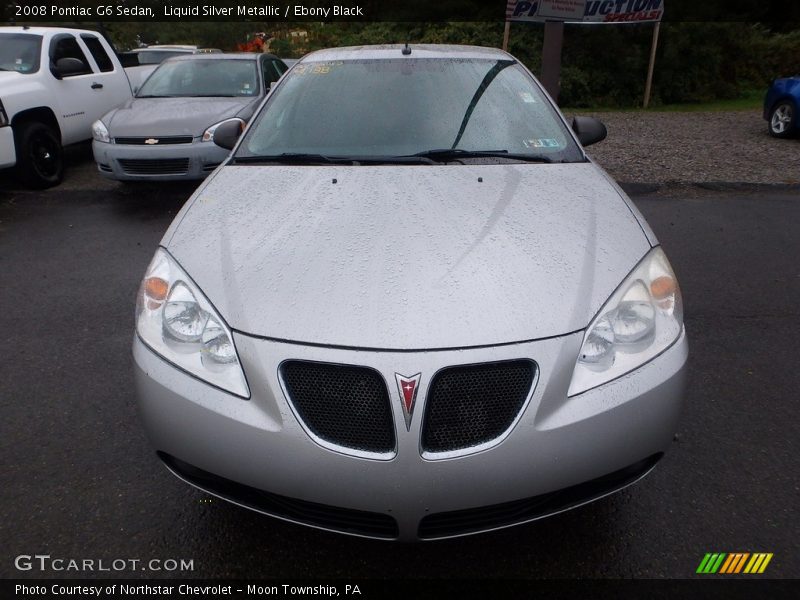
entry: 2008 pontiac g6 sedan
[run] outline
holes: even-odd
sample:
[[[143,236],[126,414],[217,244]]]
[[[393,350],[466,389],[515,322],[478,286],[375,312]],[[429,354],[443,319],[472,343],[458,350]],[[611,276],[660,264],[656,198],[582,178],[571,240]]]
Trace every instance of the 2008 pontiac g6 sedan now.
[[[380,539],[431,540],[481,532],[527,522],[589,502],[628,486],[649,472],[669,446],[676,430],[684,390],[687,348],[679,286],[669,262],[642,216],[606,173],[589,159],[581,147],[605,138],[605,127],[593,118],[576,118],[568,124],[528,70],[509,54],[488,48],[410,45],[331,49],[309,54],[279,81],[243,134],[236,125],[217,128],[214,143],[234,149],[225,163],[199,188],[172,223],[145,274],[138,296],[134,348],[139,405],[146,429],[159,457],[177,477],[220,498],[285,520],[339,532]]]

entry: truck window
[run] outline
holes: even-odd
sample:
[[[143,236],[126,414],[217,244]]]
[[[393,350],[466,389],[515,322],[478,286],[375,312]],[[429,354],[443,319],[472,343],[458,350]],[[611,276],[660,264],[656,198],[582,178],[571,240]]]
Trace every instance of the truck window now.
[[[36,73],[39,69],[41,44],[43,39],[41,35],[9,33],[3,33],[0,45],[0,71],[14,71],[24,74]]]
[[[109,72],[114,70],[114,66],[112,61],[98,38],[94,36],[86,34],[82,34],[81,37],[86,45],[98,66],[101,72]]]
[[[78,44],[77,40],[71,35],[64,35],[53,40],[50,52],[50,59],[54,65],[60,58],[75,58],[83,62],[86,71],[69,75],[72,76],[83,75],[92,73],[91,69],[85,55]]]

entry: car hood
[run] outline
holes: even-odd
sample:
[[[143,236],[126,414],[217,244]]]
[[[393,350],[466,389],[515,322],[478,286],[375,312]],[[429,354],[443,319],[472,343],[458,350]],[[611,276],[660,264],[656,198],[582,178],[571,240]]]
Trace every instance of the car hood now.
[[[617,286],[650,248],[642,228],[619,193],[593,163],[573,164],[532,164],[423,166],[226,166],[201,188],[176,219],[162,241],[234,330],[270,338],[348,347],[390,349],[433,349],[491,345],[556,336],[585,328]]]
[[[199,138],[210,125],[234,116],[255,100],[249,97],[236,97],[234,98],[132,98],[102,118],[112,137],[147,136],[166,136],[189,135]]]

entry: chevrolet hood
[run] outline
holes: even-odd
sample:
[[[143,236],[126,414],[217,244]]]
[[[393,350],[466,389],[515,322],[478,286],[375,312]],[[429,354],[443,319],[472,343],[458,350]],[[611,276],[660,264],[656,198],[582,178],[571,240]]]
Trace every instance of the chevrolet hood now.
[[[585,328],[618,285],[650,248],[644,232],[625,201],[597,167],[590,163],[419,166],[227,166],[197,191],[165,236],[163,243],[235,330],[269,338],[362,348],[395,349],[437,349],[499,344],[561,335]]]
[[[136,137],[145,136],[160,137],[186,135],[199,138],[208,127],[227,118],[235,116],[254,100],[252,97],[235,97],[233,98],[131,98],[118,108],[110,112],[102,119],[109,131],[111,137]]]

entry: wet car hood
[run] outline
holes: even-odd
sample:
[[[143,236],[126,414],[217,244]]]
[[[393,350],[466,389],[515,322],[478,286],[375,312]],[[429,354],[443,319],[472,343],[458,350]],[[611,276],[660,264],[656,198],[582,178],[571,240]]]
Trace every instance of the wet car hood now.
[[[585,328],[617,286],[651,247],[627,204],[599,169],[590,163],[423,166],[229,166],[222,169],[183,209],[162,241],[234,330],[277,339],[352,347],[390,349],[434,349],[498,344],[560,335]]]
[[[103,118],[111,137],[151,136],[156,137],[184,135],[201,136],[208,127],[222,120],[235,116],[252,102],[257,101],[250,97],[220,98],[132,98]]]

